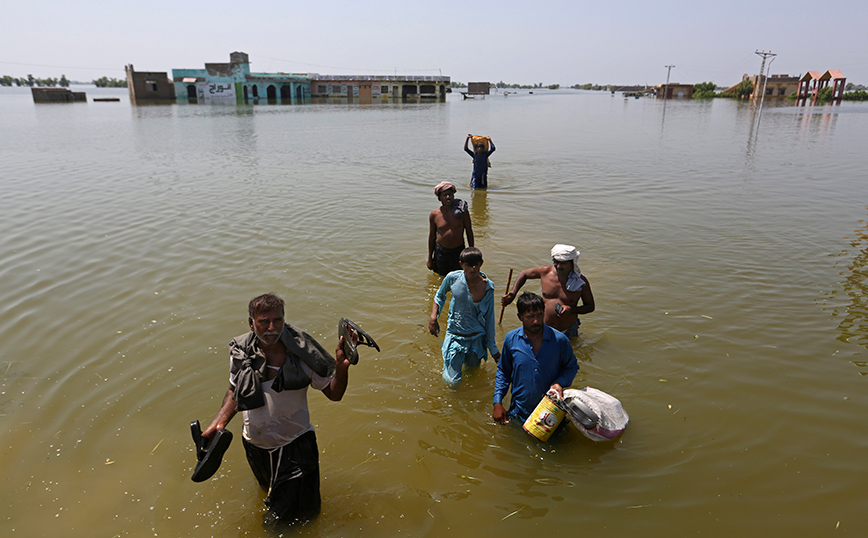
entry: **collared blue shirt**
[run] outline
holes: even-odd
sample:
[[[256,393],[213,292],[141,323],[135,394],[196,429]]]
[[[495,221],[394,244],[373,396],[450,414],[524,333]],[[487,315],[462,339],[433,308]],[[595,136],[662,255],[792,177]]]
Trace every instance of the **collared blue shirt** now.
[[[484,273],[479,273],[487,279],[485,295],[481,301],[475,302],[472,297],[463,270],[458,270],[449,273],[445,276],[434,299],[441,313],[446,299],[446,293],[451,292],[447,326],[447,332],[467,335],[483,333],[485,346],[492,355],[499,353],[495,341],[494,310],[494,285],[491,280],[486,277]]]
[[[511,385],[511,400],[509,414],[523,421],[532,413],[552,384],[557,383],[565,388],[571,385],[579,367],[568,338],[562,333],[544,324],[543,329],[543,342],[536,354],[522,327],[510,331],[505,337],[495,379],[494,403],[501,403]]]

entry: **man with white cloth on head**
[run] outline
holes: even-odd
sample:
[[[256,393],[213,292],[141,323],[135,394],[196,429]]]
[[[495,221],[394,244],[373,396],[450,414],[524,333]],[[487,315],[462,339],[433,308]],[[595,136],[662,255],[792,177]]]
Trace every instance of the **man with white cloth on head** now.
[[[512,290],[501,297],[502,307],[510,304],[528,279],[540,279],[545,306],[544,324],[560,331],[569,337],[577,336],[580,323],[577,315],[590,313],[595,310],[594,299],[588,279],[582,274],[578,265],[579,252],[574,246],[558,244],[551,249],[552,264],[527,269],[521,272],[516,280]]]

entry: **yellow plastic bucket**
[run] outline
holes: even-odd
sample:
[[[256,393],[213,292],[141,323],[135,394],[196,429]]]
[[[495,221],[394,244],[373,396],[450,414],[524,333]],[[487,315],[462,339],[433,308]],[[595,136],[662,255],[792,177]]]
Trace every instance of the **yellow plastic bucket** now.
[[[548,440],[552,433],[557,427],[565,416],[565,412],[559,408],[549,396],[545,395],[523,425],[524,430],[539,440],[544,442]]]

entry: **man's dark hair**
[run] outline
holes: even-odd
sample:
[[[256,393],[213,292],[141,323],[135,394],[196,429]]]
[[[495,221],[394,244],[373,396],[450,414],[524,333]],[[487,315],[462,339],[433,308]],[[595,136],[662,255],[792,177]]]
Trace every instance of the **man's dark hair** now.
[[[459,262],[469,265],[476,265],[480,264],[483,260],[482,253],[478,248],[474,247],[467,247],[460,252],[459,258]]]
[[[545,303],[542,297],[534,293],[525,291],[517,298],[516,303],[519,318],[527,312],[544,311],[545,307]]]
[[[267,293],[254,298],[250,302],[248,306],[248,312],[251,319],[259,312],[264,312],[276,309],[284,310],[284,300],[273,293]]]

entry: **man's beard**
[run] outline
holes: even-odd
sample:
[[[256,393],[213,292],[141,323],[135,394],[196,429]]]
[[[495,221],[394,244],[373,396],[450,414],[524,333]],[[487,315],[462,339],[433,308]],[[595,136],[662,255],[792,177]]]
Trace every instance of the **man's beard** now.
[[[280,337],[280,332],[267,332],[262,335],[257,334],[257,337],[262,345],[268,346],[276,344]]]

